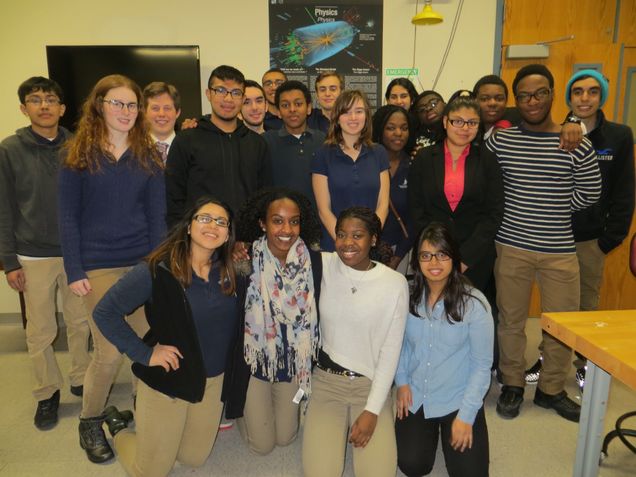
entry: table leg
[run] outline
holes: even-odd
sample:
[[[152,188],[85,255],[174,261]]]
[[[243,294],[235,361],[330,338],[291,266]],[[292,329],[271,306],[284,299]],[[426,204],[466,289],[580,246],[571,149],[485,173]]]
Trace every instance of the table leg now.
[[[601,448],[601,444],[604,428],[604,421],[611,378],[609,374],[588,360],[585,381],[585,391],[583,395],[583,400],[580,419],[576,453],[574,472],[574,477],[598,477]]]

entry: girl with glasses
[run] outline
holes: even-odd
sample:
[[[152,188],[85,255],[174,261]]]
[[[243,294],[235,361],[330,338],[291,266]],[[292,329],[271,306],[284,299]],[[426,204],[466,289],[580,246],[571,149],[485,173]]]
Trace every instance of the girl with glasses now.
[[[99,80],[85,101],[76,134],[70,141],[59,177],[59,201],[60,235],[65,269],[71,290],[84,299],[94,345],[93,357],[85,376],[79,429],[81,446],[92,462],[100,463],[112,458],[113,454],[102,429],[103,414],[108,395],[122,359],[120,352],[102,335],[91,316],[97,303],[111,286],[164,239],[166,206],[162,159],[150,136],[144,114],[141,88],[130,79],[120,75],[110,75]],[[148,328],[143,308],[129,309],[127,320],[138,335],[143,336]]]
[[[281,188],[263,190],[248,201],[239,212],[238,239],[251,244],[251,261],[240,267],[245,280],[238,290],[239,304],[242,314],[239,334],[233,354],[232,373],[228,380],[226,418],[238,418],[239,432],[252,452],[262,455],[268,454],[277,446],[285,446],[293,442],[298,434],[301,399],[311,394],[311,366],[317,355],[319,334],[318,323],[318,304],[322,274],[322,263],[320,253],[313,250],[320,240],[320,223],[309,199],[297,192]]]
[[[197,468],[205,463],[214,445],[223,407],[221,396],[228,354],[236,333],[238,320],[235,275],[231,258],[234,236],[232,214],[227,205],[213,198],[203,196],[172,229],[168,237],[145,260],[134,267],[109,290],[97,305],[93,315],[100,332],[118,349],[133,361],[132,371],[139,380],[136,408],[136,432],[127,429],[126,412],[120,412],[112,406],[107,409],[105,417],[120,462],[129,476],[167,476],[176,461]],[[149,331],[142,340],[125,320],[126,311],[145,305],[148,315]]]
[[[461,253],[448,228],[440,223],[432,223],[425,228],[418,238],[411,265],[416,271],[409,304],[409,313],[395,381],[397,388],[397,418],[395,427],[400,471],[410,477],[428,475],[433,468],[440,431],[447,471],[450,477],[484,477],[488,476],[489,458],[488,434],[483,406],[483,399],[489,387],[493,344],[493,322],[489,305],[483,294],[471,286],[461,271]]]
[[[320,305],[321,348],[312,377],[312,396],[308,405],[303,438],[303,468],[305,477],[340,477],[343,471],[347,441],[353,445],[353,466],[356,477],[394,477],[397,469],[397,459],[390,390],[400,350],[408,304],[408,287],[405,277],[376,261],[381,229],[380,220],[371,209],[364,207],[351,207],[341,212],[336,224],[336,253],[323,253],[323,274]]]
[[[408,181],[408,192],[409,206],[415,230],[420,231],[432,222],[440,222],[446,225],[459,244],[462,259],[460,269],[477,289],[487,294],[490,285],[495,256],[494,237],[503,217],[504,198],[501,172],[494,154],[473,142],[478,137],[480,114],[478,103],[470,97],[459,97],[447,105],[442,117],[445,138],[439,143],[418,152],[410,169]]]

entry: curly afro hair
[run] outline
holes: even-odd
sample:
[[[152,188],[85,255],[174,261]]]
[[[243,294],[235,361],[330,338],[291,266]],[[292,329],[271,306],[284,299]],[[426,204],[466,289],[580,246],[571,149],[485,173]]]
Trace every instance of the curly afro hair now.
[[[268,209],[271,203],[280,199],[290,199],[298,205],[300,212],[300,236],[307,245],[312,248],[317,248],[321,237],[321,225],[317,214],[308,198],[301,193],[287,188],[266,188],[252,195],[240,209],[237,215],[237,224],[236,233],[237,241],[252,243],[264,234],[258,221],[265,221]]]

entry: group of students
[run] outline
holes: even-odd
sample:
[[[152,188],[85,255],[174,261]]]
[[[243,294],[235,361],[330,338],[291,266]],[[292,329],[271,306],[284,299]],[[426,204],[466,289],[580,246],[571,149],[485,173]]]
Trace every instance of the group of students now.
[[[562,127],[551,120],[554,80],[545,66],[530,65],[519,70],[513,86],[518,111],[506,110],[508,88],[498,76],[479,79],[473,91],[458,91],[446,104],[436,91],[418,92],[404,77],[388,84],[385,104],[373,114],[364,93],[346,89],[338,74],[324,74],[315,81],[320,107],[312,110],[309,88],[274,69],[265,73],[261,86],[228,65],[213,69],[206,91],[212,114],[189,122],[177,136],[166,125],[179,117],[178,95],[168,85],[147,96],[131,79],[116,74],[100,79],[86,99],[74,136],[57,125],[64,111],[63,93],[54,81],[35,77],[19,86],[20,107],[32,122],[0,145],[0,234],[1,256],[9,284],[27,297],[27,340],[37,377],[35,426],[44,430],[56,424],[62,378],[50,347],[56,331],[49,315],[56,287],[62,290],[71,356],[71,393],[84,396],[79,426],[80,444],[93,463],[114,457],[102,426],[106,422],[121,464],[130,475],[167,475],[176,461],[197,467],[205,462],[214,444],[223,408],[253,453],[266,454],[298,436],[302,402],[308,402],[302,438],[304,475],[341,475],[347,441],[352,444],[355,475],[392,476],[398,466],[409,477],[431,472],[440,431],[449,475],[488,475],[488,436],[483,407],[494,361],[504,383],[496,410],[504,419],[517,417],[523,399],[525,331],[532,280],[536,274],[545,311],[579,310],[579,270],[592,253],[596,276],[603,256],[626,237],[633,212],[633,143],[630,129],[605,120],[600,109],[607,96],[607,81],[595,71],[579,72],[568,83],[566,97],[573,111]],[[543,367],[534,402],[577,421],[580,409],[562,390],[572,351],[546,335],[542,343]],[[123,354],[132,359],[135,431],[129,428],[134,414],[105,405]],[[87,350],[89,329],[95,346],[91,357]],[[582,138],[582,123],[591,139]]]

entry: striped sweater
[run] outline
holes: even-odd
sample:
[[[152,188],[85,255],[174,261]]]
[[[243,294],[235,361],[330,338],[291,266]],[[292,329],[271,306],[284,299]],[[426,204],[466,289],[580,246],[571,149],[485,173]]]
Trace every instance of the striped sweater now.
[[[559,134],[531,132],[518,127],[498,131],[486,141],[487,147],[496,154],[504,178],[505,208],[503,220],[496,237],[498,243],[526,250],[547,253],[575,253],[575,247],[572,229],[572,212],[585,208],[599,200],[601,189],[601,180],[594,149],[586,137],[575,151],[568,152],[559,149]]]

